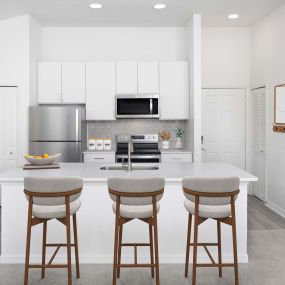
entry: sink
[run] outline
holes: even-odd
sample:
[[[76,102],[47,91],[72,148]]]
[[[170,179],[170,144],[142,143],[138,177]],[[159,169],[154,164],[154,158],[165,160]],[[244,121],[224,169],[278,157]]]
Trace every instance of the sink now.
[[[102,170],[123,170],[128,171],[128,166],[126,165],[117,164],[114,164],[110,165],[105,165],[99,168]],[[132,171],[137,170],[158,170],[159,168],[159,166],[157,165],[134,165],[133,163],[132,167]]]

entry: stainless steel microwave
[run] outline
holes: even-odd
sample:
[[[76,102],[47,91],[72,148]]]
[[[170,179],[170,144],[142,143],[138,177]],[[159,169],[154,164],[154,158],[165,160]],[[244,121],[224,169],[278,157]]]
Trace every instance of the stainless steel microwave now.
[[[116,95],[116,118],[159,118],[159,95],[143,95],[140,94],[136,95]]]

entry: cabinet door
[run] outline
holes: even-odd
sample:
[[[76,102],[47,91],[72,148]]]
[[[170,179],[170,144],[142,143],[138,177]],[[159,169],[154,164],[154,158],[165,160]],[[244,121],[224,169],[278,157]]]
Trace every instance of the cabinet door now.
[[[115,63],[111,62],[98,62],[94,63],[87,63],[86,66],[86,120],[115,120],[115,84],[116,80],[115,71]]]
[[[161,62],[160,67],[160,119],[164,120],[185,119],[189,119],[189,69],[188,62]]]
[[[159,67],[157,62],[139,62],[138,65],[138,93],[142,94],[146,93],[157,94],[159,93]]]
[[[138,91],[138,80],[137,67],[137,63],[135,62],[117,62],[116,67],[116,93],[119,94],[136,94]]]
[[[162,153],[161,155],[161,159],[162,163],[174,163],[185,162],[192,163],[192,153],[186,152],[182,152],[184,153]]]
[[[70,62],[68,63],[62,63],[62,103],[65,104],[85,104],[85,63],[79,62]]]
[[[5,163],[5,158],[4,160],[5,155],[4,146],[5,148],[5,143],[3,138],[5,138],[4,127],[4,118],[5,114],[4,112],[5,108],[4,105],[5,107],[4,99],[5,101],[4,92],[4,88],[2,87],[0,87],[0,139],[0,173],[4,171]]]
[[[84,156],[84,162],[87,163],[91,162],[96,163],[115,163],[115,153],[113,152],[109,152],[111,153],[84,153],[83,158]]]
[[[62,93],[61,84],[61,63],[55,62],[40,62],[38,65],[38,103],[41,104],[61,104],[62,100],[61,91]]]

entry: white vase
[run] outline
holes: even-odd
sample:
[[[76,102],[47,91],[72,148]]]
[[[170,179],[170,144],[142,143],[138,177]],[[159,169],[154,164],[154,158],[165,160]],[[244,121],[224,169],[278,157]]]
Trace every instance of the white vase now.
[[[162,149],[166,149],[165,150],[169,149],[169,141],[168,141],[164,140],[166,141],[162,141]]]
[[[182,141],[180,137],[178,139],[177,137],[176,148],[177,149],[182,149]]]

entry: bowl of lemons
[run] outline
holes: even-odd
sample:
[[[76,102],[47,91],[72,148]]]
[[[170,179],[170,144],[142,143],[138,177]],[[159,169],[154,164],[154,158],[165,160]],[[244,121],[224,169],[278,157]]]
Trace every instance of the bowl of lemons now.
[[[48,165],[52,164],[59,158],[61,154],[59,153],[54,155],[50,155],[47,153],[40,155],[32,155],[28,154],[23,157],[31,164],[36,165]]]

